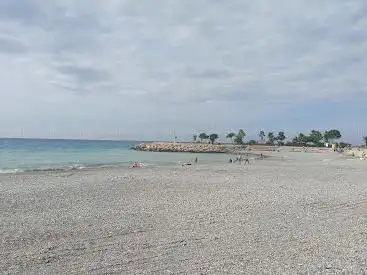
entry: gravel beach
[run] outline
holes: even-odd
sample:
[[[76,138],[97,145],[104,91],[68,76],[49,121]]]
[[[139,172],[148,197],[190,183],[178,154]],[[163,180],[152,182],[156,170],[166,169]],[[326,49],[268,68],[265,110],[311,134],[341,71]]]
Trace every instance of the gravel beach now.
[[[367,274],[367,162],[354,159],[349,160],[336,153],[275,153],[273,158],[251,161],[251,165],[227,164],[201,164],[184,167],[179,166],[143,168],[111,168],[65,172],[0,175],[0,273],[49,274],[270,274]]]

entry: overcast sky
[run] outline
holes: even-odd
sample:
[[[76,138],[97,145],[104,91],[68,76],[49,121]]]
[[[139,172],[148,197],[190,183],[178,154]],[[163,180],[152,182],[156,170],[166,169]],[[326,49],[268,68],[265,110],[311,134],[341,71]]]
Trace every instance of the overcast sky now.
[[[340,128],[346,141],[359,142],[367,132],[367,0],[259,0],[255,1],[239,0],[222,1],[214,0],[55,0],[0,0],[0,136],[15,137],[93,138],[124,139],[164,139],[173,137],[186,138],[203,131],[222,133],[243,128],[251,138],[261,129],[273,131],[283,130],[289,135],[314,129]]]

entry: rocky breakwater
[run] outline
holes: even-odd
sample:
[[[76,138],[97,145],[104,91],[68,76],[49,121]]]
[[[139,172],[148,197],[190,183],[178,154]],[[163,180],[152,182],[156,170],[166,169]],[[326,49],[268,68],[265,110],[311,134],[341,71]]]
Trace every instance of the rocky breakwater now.
[[[184,143],[156,142],[151,143],[144,143],[137,145],[131,149],[140,151],[163,152],[176,152],[197,153],[227,153],[231,151],[231,146],[225,145],[216,144],[196,143]]]
[[[352,148],[350,149],[345,149],[344,151],[344,155],[351,157],[361,158],[359,159],[363,160],[367,159],[367,148]]]

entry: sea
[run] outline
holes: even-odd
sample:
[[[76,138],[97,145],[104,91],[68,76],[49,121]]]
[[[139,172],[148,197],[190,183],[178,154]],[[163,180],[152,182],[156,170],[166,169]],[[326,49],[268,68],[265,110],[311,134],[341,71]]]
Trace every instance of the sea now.
[[[0,138],[0,173],[15,173],[41,171],[57,171],[81,169],[92,167],[129,166],[134,162],[141,162],[146,166],[180,165],[185,162],[192,162],[197,157],[202,163],[215,162],[222,162],[228,160],[228,156],[221,154],[203,154],[181,153],[157,152],[145,152],[137,151],[130,149],[135,145],[141,143],[141,141],[117,141],[95,140],[76,140],[54,139],[24,139]]]

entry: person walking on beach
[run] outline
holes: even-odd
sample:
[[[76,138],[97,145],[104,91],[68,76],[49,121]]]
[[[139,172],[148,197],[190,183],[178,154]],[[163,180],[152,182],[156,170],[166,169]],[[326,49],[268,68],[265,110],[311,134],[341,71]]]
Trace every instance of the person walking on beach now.
[[[195,163],[198,163],[198,157],[195,158]]]

